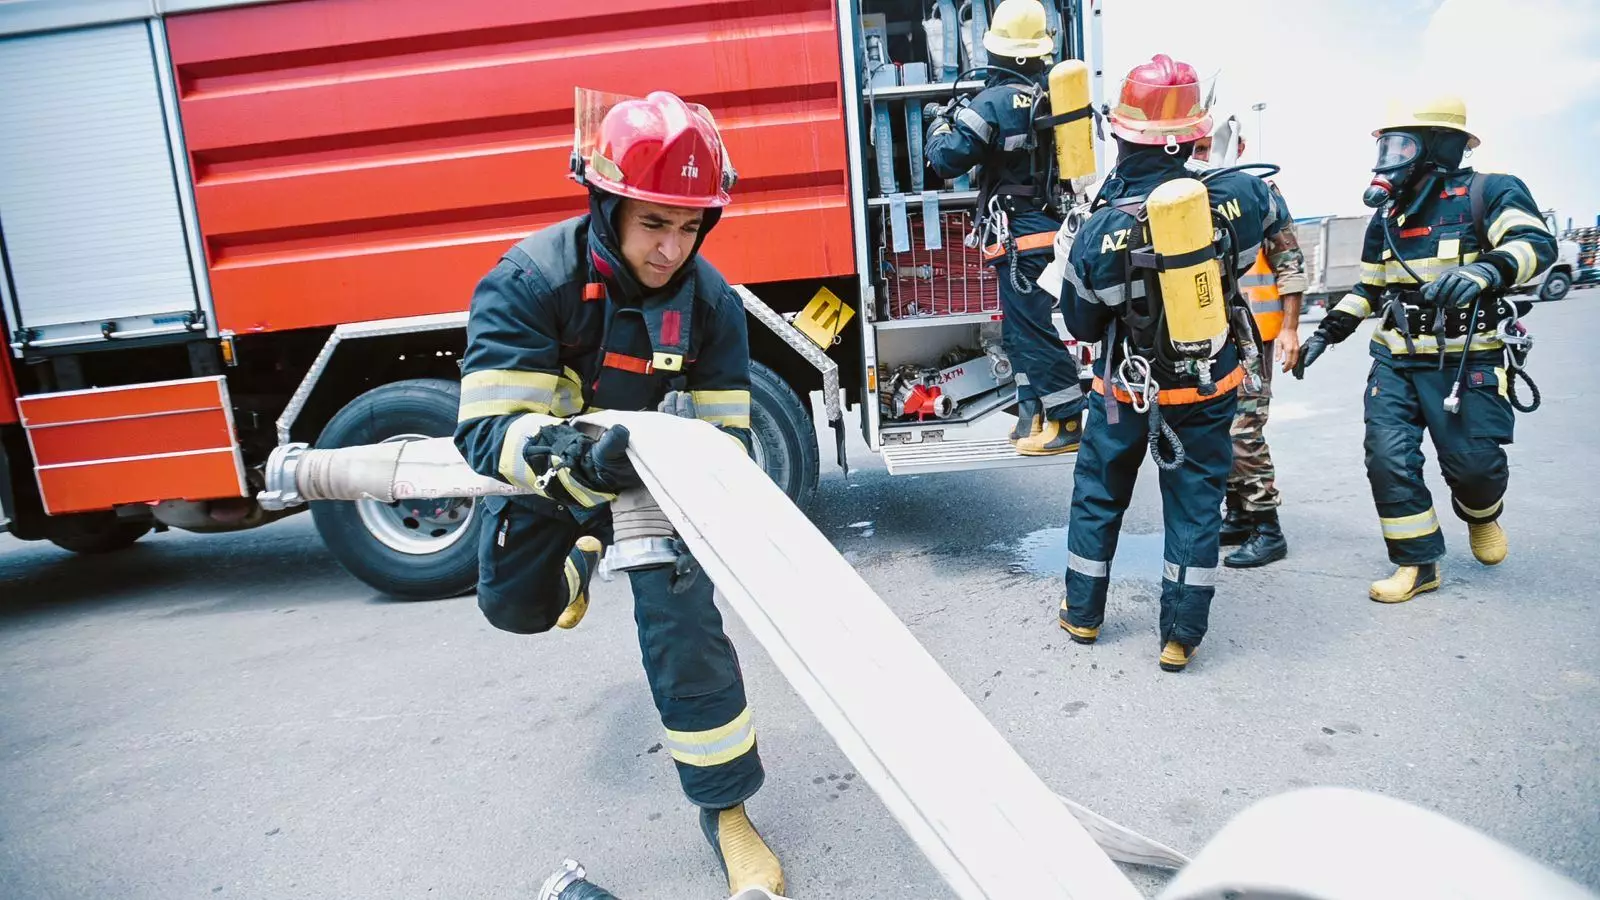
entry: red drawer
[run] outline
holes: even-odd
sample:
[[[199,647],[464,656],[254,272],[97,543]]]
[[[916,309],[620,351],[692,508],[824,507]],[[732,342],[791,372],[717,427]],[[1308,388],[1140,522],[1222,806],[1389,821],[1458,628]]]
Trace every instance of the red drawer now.
[[[247,495],[247,486],[234,429],[225,378],[215,377],[28,396],[17,403],[33,452],[36,475],[46,511],[52,514],[107,509],[117,505],[175,499],[197,500]]]

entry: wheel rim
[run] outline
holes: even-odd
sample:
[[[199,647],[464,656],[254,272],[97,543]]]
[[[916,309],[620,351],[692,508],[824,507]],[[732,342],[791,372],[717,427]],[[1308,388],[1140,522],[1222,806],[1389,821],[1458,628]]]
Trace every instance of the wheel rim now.
[[[354,501],[363,525],[381,544],[393,550],[410,555],[427,555],[441,552],[455,545],[468,533],[468,527],[477,513],[477,505],[472,498],[422,498],[386,503],[374,500]],[[387,438],[379,443],[401,442],[428,439],[428,435],[404,434]]]

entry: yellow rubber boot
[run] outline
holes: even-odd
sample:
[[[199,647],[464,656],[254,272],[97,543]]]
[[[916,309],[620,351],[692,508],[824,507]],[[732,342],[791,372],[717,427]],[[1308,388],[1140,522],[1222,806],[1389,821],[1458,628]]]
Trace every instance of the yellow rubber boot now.
[[[1384,603],[1399,603],[1407,601],[1421,593],[1436,590],[1441,584],[1440,568],[1436,563],[1419,566],[1401,566],[1391,577],[1372,583],[1369,592],[1370,599]]]
[[[1163,671],[1172,672],[1178,672],[1183,671],[1195,655],[1197,648],[1183,645],[1177,641],[1173,640],[1165,643],[1159,659],[1159,666]]]
[[[596,566],[602,554],[602,545],[596,537],[585,535],[578,539],[573,550],[569,552],[564,569],[568,588],[569,602],[556,621],[557,626],[564,629],[572,629],[582,620],[588,609],[587,589]]]
[[[741,804],[724,810],[701,809],[701,826],[727,876],[730,894],[735,894],[750,888],[762,888],[774,894],[782,895],[785,890],[785,882],[780,863],[748,818],[745,807]]]
[[[1098,639],[1099,627],[1086,627],[1074,625],[1068,621],[1068,605],[1063,601],[1058,616],[1058,622],[1061,628],[1066,631],[1075,643],[1084,644],[1092,644]]]
[[[1064,420],[1046,420],[1040,432],[1016,442],[1016,447],[1019,454],[1033,456],[1057,455],[1076,451],[1080,445],[1081,427],[1077,417]]]
[[[1008,436],[1009,440],[1015,445],[1018,441],[1040,434],[1044,426],[1042,411],[1042,406],[1038,400],[1019,401],[1017,413],[1017,422],[1013,430]]]
[[[1480,563],[1491,566],[1499,564],[1506,558],[1508,551],[1508,543],[1505,531],[1496,521],[1482,524],[1469,524],[1469,536],[1471,549],[1474,556]]]

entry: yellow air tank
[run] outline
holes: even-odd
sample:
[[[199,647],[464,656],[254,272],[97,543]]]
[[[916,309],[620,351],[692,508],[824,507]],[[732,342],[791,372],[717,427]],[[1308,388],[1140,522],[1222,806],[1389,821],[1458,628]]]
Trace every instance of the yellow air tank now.
[[[1170,340],[1178,354],[1189,359],[1209,359],[1219,352],[1228,337],[1229,323],[1219,263],[1213,256],[1196,263],[1160,272],[1159,278]],[[1150,193],[1146,203],[1154,252],[1170,258],[1211,247],[1213,227],[1207,189],[1199,180],[1184,178],[1163,183]]]
[[[1096,170],[1093,140],[1092,115],[1053,127],[1060,181],[1066,181],[1094,174]],[[1052,66],[1048,78],[1048,87],[1051,110],[1055,116],[1090,106],[1089,68],[1082,60],[1067,60]]]

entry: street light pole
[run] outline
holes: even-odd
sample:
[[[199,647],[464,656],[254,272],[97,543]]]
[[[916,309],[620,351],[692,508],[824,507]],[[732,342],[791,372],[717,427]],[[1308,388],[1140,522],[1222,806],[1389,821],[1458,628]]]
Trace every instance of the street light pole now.
[[[1257,158],[1264,158],[1263,125],[1262,127],[1263,113],[1266,107],[1266,102],[1257,102],[1250,108],[1257,113]]]

